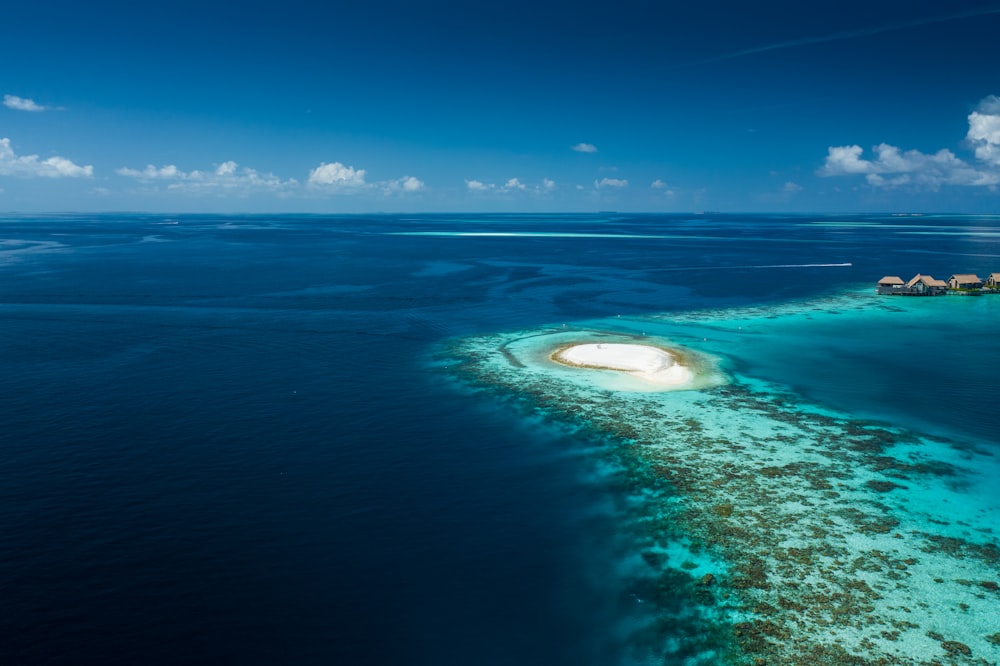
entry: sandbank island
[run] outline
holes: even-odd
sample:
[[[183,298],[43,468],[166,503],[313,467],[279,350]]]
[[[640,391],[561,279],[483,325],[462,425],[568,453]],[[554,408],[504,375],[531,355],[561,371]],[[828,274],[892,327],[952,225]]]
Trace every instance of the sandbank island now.
[[[616,343],[594,343],[590,344],[579,344],[562,347],[549,356],[555,362],[569,366],[623,372],[648,382],[663,386],[679,387],[691,383],[695,374],[686,366],[679,363],[674,355],[663,349],[651,345]]]

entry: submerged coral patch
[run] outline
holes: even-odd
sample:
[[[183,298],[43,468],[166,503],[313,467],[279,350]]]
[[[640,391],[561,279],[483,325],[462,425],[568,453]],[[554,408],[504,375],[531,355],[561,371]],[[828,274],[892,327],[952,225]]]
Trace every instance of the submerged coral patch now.
[[[714,663],[863,664],[1000,663],[995,607],[1000,569],[995,523],[996,499],[970,492],[997,462],[951,441],[840,414],[797,400],[786,388],[739,376],[728,382],[715,357],[657,336],[595,330],[544,329],[458,340],[445,350],[451,370],[471,385],[518,397],[530,409],[610,435],[639,499],[634,519],[635,558],[651,573],[636,589],[650,611],[645,628],[634,630],[634,639],[659,662]],[[664,388],[636,374],[673,368],[690,368],[690,382]],[[690,604],[680,609],[679,594]]]

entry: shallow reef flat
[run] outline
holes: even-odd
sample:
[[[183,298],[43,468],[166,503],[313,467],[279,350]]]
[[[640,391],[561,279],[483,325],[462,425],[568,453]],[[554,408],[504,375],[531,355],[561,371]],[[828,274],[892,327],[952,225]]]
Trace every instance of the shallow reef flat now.
[[[627,529],[632,542],[631,565],[646,572],[642,599],[649,613],[629,631],[643,663],[816,664],[1000,664],[1000,550],[996,534],[997,494],[988,489],[998,461],[978,446],[854,417],[809,404],[783,386],[725,371],[720,358],[669,339],[637,332],[562,327],[454,340],[440,353],[449,370],[471,386],[513,399],[523,408],[607,434],[636,494],[642,498]],[[668,350],[697,374],[684,391],[647,386],[623,373],[561,366],[548,357],[567,344],[653,344]],[[694,322],[737,328],[733,321],[830,312],[855,300],[779,310],[687,314],[666,318],[675,333]],[[864,308],[877,313],[882,306],[866,300]],[[699,332],[690,338],[709,341]]]

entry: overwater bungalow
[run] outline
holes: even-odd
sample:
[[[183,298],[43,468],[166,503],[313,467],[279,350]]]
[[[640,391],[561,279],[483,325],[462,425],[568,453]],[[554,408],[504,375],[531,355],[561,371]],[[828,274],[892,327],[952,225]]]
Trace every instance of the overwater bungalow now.
[[[1000,272],[991,272],[985,282],[975,274],[956,274],[951,276],[947,282],[919,273],[905,283],[899,276],[886,276],[880,279],[877,284],[877,293],[881,295],[934,296],[949,294],[970,295],[991,294],[1000,294]]]
[[[906,283],[906,288],[910,291],[910,295],[933,296],[945,294],[948,288],[948,284],[942,280],[935,279],[931,276],[918,273]]]
[[[898,294],[905,285],[905,283],[899,276],[885,276],[877,283],[877,293],[881,295],[887,295]]]
[[[983,280],[974,274],[955,274],[950,277],[948,281],[948,286],[952,289],[979,289],[983,287]]]
[[[942,295],[948,292],[948,284],[942,280],[935,279],[930,275],[918,274],[905,283],[899,276],[887,276],[878,281],[877,293],[881,295],[933,296]]]

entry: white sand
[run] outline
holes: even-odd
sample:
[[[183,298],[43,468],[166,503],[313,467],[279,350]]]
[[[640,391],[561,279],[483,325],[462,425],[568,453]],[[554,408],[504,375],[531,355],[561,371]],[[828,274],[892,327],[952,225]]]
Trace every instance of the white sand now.
[[[575,345],[561,350],[553,356],[554,360],[568,365],[591,368],[621,371],[649,382],[660,385],[677,386],[691,381],[694,375],[690,369],[677,363],[672,355],[662,349],[647,345],[612,343]]]

